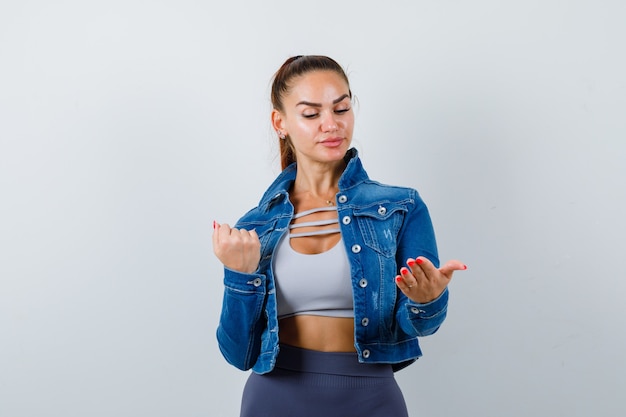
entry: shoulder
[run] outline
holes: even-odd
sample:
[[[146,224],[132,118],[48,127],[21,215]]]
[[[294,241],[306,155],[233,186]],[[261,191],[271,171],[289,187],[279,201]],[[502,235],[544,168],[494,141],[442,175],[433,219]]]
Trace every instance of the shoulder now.
[[[395,201],[403,201],[409,204],[423,204],[420,196],[416,189],[409,187],[385,184],[370,178],[367,173],[359,156],[355,149],[351,149],[347,155],[348,164],[343,176],[340,180],[340,189],[349,196],[351,201],[360,204],[370,202],[377,202],[382,200]]]
[[[266,224],[269,222],[278,220],[284,217],[291,217],[293,209],[289,200],[289,196],[287,190],[271,186],[265,193],[257,205],[245,213],[236,223],[236,227],[249,229]]]
[[[419,205],[424,204],[420,195],[416,189],[408,187],[384,184],[374,180],[368,179],[346,191],[351,194],[351,201],[355,204],[359,203],[394,202],[403,202],[407,204],[414,204]]]

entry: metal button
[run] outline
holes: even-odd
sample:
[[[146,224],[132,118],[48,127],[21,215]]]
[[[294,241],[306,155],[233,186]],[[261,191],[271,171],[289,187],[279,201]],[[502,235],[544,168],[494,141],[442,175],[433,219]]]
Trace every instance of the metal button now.
[[[342,222],[345,226],[346,225],[350,224],[351,220],[352,219],[348,216],[346,216],[342,218]]]
[[[363,318],[361,321],[362,326],[368,326],[369,322],[369,319],[367,318]]]
[[[360,287],[365,288],[368,284],[368,283],[367,279],[363,278],[359,281],[359,283]]]
[[[370,355],[370,351],[366,349],[362,352],[362,354],[363,358],[368,359]]]
[[[351,249],[353,253],[359,253],[361,250],[361,246],[357,244],[353,245]]]
[[[418,313],[424,312],[416,307],[411,307],[411,312],[415,314],[420,314]]]
[[[347,202],[348,198],[346,197],[348,196],[342,195],[340,197],[339,195],[338,201],[339,203],[343,203]]]
[[[259,287],[262,283],[262,282],[261,278],[257,278],[253,281],[253,285],[256,287]]]
[[[387,210],[385,207],[381,206],[379,206],[378,210],[378,214],[382,216],[384,216],[386,214]]]

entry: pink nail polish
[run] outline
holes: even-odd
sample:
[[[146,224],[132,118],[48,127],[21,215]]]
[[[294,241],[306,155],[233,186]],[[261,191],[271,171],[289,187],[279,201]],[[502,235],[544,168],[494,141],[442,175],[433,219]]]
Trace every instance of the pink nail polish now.
[[[410,267],[414,266],[416,262],[415,260],[409,260],[408,262],[407,260],[407,265]]]
[[[468,266],[467,268],[467,265],[464,264],[462,267],[463,270],[467,270]]]
[[[213,228],[216,229],[217,227],[217,223],[214,219],[213,224]]]
[[[399,283],[400,282],[402,281],[402,278],[399,274],[397,277],[396,275],[395,281]]]
[[[408,268],[404,267],[403,266],[400,270],[401,274],[408,274],[409,272]]]
[[[419,258],[418,258],[414,261],[419,265],[421,265],[423,262],[423,260]]]

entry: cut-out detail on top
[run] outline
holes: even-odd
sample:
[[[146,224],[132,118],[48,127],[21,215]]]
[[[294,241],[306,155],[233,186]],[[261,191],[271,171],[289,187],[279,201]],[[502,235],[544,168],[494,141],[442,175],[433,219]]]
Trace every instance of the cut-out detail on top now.
[[[294,238],[315,236],[338,233],[340,232],[338,217],[335,218],[296,223],[289,226],[290,231],[294,229],[309,227],[313,228],[325,226],[337,225],[337,227],[293,233],[290,232],[289,238]],[[293,216],[293,220],[299,219],[316,213],[323,212],[337,211],[337,207],[318,207],[298,213]]]
[[[337,211],[337,208],[333,206],[327,207],[329,206],[323,206],[325,207],[320,207],[311,209],[295,214],[293,217],[294,220],[312,214],[319,212],[330,211]]]

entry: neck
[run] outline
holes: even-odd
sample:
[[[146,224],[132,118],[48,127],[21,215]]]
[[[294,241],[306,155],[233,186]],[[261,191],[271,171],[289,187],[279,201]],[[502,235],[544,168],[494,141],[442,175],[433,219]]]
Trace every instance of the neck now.
[[[298,169],[292,191],[295,195],[304,196],[334,203],[334,197],[338,190],[338,182],[345,168],[345,162],[339,161],[331,166],[302,166],[298,165]]]

